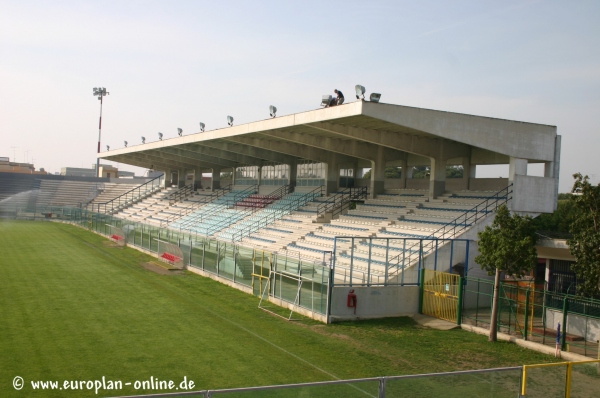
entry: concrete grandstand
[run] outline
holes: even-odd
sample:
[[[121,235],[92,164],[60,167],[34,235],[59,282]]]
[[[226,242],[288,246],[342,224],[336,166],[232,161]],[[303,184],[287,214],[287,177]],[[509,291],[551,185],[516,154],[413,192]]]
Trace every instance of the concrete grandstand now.
[[[477,232],[492,221],[493,208],[506,202],[513,211],[533,215],[556,210],[561,138],[553,126],[363,101],[357,102],[104,152],[99,158],[165,172],[165,186],[170,189],[113,214],[126,220],[134,220],[181,232],[193,233],[284,256],[334,266],[335,272],[332,282],[338,287],[355,286],[362,303],[368,303],[374,288],[418,283],[417,270],[424,267],[463,273],[480,269],[472,263],[476,253]],[[418,300],[411,289],[384,289],[376,292],[384,296],[362,309],[361,316],[385,316],[417,312]],[[342,305],[347,288],[338,290],[331,291],[329,315],[353,319],[352,310]],[[509,178],[475,178],[479,165],[509,165]],[[544,176],[528,175],[528,164],[543,164]],[[447,167],[462,168],[462,178],[446,178]],[[427,167],[427,178],[412,178],[413,168]],[[395,178],[386,178],[386,170],[391,167],[400,171]],[[406,305],[401,308],[394,304],[400,297]],[[360,170],[368,170],[367,178],[359,178]],[[210,187],[201,177],[211,174]]]

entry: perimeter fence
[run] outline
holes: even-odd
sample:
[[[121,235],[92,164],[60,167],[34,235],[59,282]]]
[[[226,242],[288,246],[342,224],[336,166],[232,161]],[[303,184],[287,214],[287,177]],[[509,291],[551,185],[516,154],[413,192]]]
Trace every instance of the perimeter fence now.
[[[263,286],[267,285],[270,296],[289,304],[295,308],[299,307],[321,315],[326,315],[329,292],[330,271],[329,266],[317,261],[307,261],[300,258],[294,258],[253,248],[248,248],[234,243],[222,241],[195,233],[188,233],[126,220],[108,214],[92,212],[82,208],[60,207],[37,208],[34,212],[20,212],[17,218],[37,220],[59,220],[76,224],[111,238],[115,228],[122,230],[127,244],[142,249],[159,257],[165,251],[160,247],[169,244],[180,247],[183,258],[183,264],[217,276],[245,288],[251,288],[254,294],[258,295],[263,292]],[[304,283],[296,283],[300,278]]]
[[[600,361],[550,363],[501,368],[425,374],[367,378],[267,386],[196,391],[192,392],[126,396],[130,398],[150,398],[184,396],[202,397],[249,398],[259,397],[264,398],[276,397],[295,398],[328,397],[361,398],[365,397],[384,398],[406,397],[417,398],[443,397],[452,398],[491,397],[496,398],[551,397],[584,398],[595,397],[600,389]]]
[[[556,343],[557,329],[560,322],[561,332],[559,344],[562,350],[573,352],[593,358],[599,358],[600,322],[600,300],[582,297],[543,289],[543,285],[536,285],[532,282],[504,281],[499,286],[498,331],[554,347]],[[491,310],[493,297],[493,281],[469,277],[465,277],[462,308],[462,323],[486,328],[490,327]]]

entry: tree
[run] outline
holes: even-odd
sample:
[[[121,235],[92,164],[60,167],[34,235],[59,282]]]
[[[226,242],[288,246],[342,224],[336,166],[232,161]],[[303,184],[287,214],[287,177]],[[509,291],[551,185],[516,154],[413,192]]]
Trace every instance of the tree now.
[[[484,231],[478,233],[480,255],[474,259],[490,275],[495,275],[494,290],[489,341],[497,341],[497,329],[500,274],[504,271],[507,275],[521,277],[534,268],[537,262],[537,252],[535,246],[537,238],[532,220],[529,216],[522,217],[517,214],[511,215],[506,205],[502,205],[497,210],[492,226],[486,226]]]
[[[565,234],[570,234],[571,225],[576,215],[577,211],[574,200],[571,199],[575,196],[569,194],[569,197],[565,199],[561,199],[561,196],[566,194],[559,194],[559,198],[556,212],[542,214],[533,220],[536,230],[541,232],[542,236],[545,232],[549,232]]]
[[[447,166],[446,171],[446,178],[463,178],[464,174],[464,170],[463,166]]]
[[[583,176],[579,173],[573,174],[574,180],[572,200],[576,209],[570,230],[572,238],[567,241],[571,252],[576,259],[576,263],[572,265],[572,270],[576,273],[578,282],[577,287],[578,293],[587,296],[595,296],[600,295],[600,182],[597,187],[591,184],[587,175]]]

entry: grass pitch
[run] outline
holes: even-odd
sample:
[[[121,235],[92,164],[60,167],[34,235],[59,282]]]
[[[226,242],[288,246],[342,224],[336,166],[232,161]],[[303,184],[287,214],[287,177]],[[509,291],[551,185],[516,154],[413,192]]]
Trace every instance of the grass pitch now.
[[[84,397],[170,392],[163,389],[135,389],[133,382],[152,379],[182,381],[184,377],[194,382],[194,390],[265,385],[499,367],[554,361],[550,357],[501,342],[489,344],[486,337],[459,330],[441,331],[420,328],[409,317],[326,325],[309,320],[288,322],[257,309],[259,299],[195,274],[162,275],[144,268],[143,264],[155,259],[133,249],[117,247],[105,238],[71,225],[45,222],[0,221],[0,397],[49,396]],[[73,390],[34,391],[30,382],[39,380],[70,381],[105,380],[132,382],[120,390]],[[25,380],[22,390],[16,391],[12,382],[17,375]]]

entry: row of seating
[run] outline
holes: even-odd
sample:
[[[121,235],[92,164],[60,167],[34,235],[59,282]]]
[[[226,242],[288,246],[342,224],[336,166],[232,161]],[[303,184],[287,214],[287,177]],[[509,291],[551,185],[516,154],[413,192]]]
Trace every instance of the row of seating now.
[[[260,195],[254,194],[240,201],[235,204],[236,207],[257,208],[263,208],[269,205],[277,200],[278,198],[273,196],[267,195]]]
[[[171,264],[174,264],[179,262],[183,259],[182,258],[170,253],[167,252],[163,252],[159,258]]]

